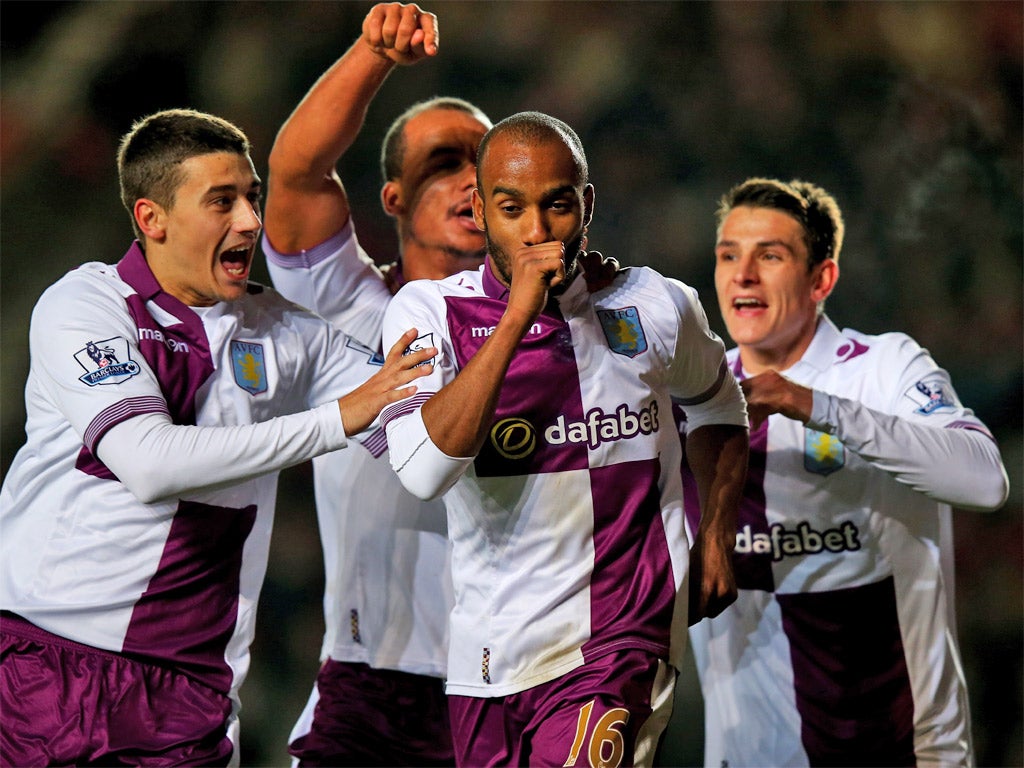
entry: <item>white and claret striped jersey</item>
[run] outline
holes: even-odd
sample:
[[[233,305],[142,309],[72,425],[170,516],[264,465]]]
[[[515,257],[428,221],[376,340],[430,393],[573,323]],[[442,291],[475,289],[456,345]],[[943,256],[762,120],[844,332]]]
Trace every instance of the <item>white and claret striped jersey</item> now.
[[[689,565],[679,472],[681,448],[672,418],[672,398],[680,398],[693,422],[747,425],[745,407],[737,385],[725,367],[724,344],[710,331],[695,291],[643,267],[621,270],[611,285],[591,294],[581,275],[548,304],[520,344],[502,386],[488,440],[475,458],[446,457],[429,441],[419,408],[456,375],[486,340],[506,308],[509,291],[493,276],[489,259],[481,268],[437,281],[412,281],[400,290],[385,313],[384,344],[394,343],[403,327],[419,329],[417,344],[439,348],[432,374],[420,380],[417,394],[382,411],[394,465],[405,485],[424,497],[445,491],[456,603],[452,613],[447,692],[479,697],[505,696],[541,684],[620,647],[641,648],[678,664],[685,642],[686,593],[679,589]]]
[[[406,490],[392,470],[382,429],[356,448],[329,453],[313,459],[316,506],[326,574],[323,603],[325,630],[320,659],[366,663],[374,667],[444,677],[447,658],[448,619],[452,598],[444,504],[438,499],[423,501]],[[313,248],[292,255],[277,252],[264,234],[263,246],[274,287],[285,296],[318,313],[338,327],[376,350],[380,346],[382,319],[392,295],[359,243],[350,218],[341,232]]]
[[[375,373],[371,351],[335,330],[327,321],[254,284],[243,299],[206,308],[189,308],[161,290],[136,242],[117,266],[90,262],[67,274],[42,294],[29,327],[31,366],[26,387],[27,441],[13,461],[0,494],[1,605],[47,631],[95,647],[178,668],[216,690],[235,697],[248,668],[257,601],[266,568],[277,483],[277,471],[347,444],[336,400]]]
[[[721,614],[690,629],[706,706],[706,766],[909,765],[971,765],[972,757],[967,699],[956,636],[953,600],[951,505],[994,509],[1006,498],[1006,475],[990,432],[959,400],[947,375],[915,341],[900,333],[871,336],[837,328],[824,316],[809,349],[784,375],[815,392],[809,425],[774,414],[752,434],[748,478],[739,518],[735,560],[740,599]],[[684,466],[688,523],[695,527],[698,517],[695,489]],[[744,376],[736,349],[728,357],[736,377]]]

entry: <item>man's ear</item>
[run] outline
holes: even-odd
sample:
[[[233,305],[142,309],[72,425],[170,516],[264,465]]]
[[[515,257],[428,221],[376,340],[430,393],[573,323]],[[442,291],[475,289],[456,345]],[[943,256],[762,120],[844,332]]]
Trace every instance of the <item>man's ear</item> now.
[[[478,191],[475,187],[472,191],[472,198],[471,202],[474,221],[480,231],[486,232],[486,223],[484,215],[484,202]]]
[[[837,261],[831,258],[826,258],[815,268],[819,271],[812,287],[811,299],[817,304],[823,301],[830,295],[834,288],[839,276],[839,269]]]
[[[586,228],[591,222],[594,208],[595,196],[595,191],[592,184],[587,184],[584,189],[583,194],[583,224]]]
[[[405,207],[403,201],[402,188],[399,182],[389,180],[385,182],[381,190],[381,198],[382,206],[387,215],[395,218],[399,218],[405,213]]]
[[[133,214],[137,225],[146,238],[155,241],[161,241],[166,237],[167,215],[165,210],[158,204],[149,199],[141,198],[134,203]]]

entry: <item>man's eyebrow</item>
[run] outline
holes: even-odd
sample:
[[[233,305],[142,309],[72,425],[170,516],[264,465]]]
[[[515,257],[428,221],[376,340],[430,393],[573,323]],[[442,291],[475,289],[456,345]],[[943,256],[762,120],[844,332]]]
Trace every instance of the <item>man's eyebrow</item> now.
[[[542,199],[547,200],[565,195],[575,195],[576,187],[570,184],[566,185],[555,187],[545,191],[542,195]],[[505,194],[514,197],[520,197],[524,194],[519,190],[513,188],[497,185],[491,191],[491,195]]]
[[[503,194],[514,197],[522,197],[522,191],[513,188],[497,185],[491,191],[491,197],[501,194]]]
[[[428,158],[432,158],[441,155],[461,153],[462,149],[461,147],[455,144],[444,144],[433,147],[428,154]]]
[[[238,185],[230,184],[212,186],[208,189],[206,194],[209,195],[227,193],[236,193],[239,189]],[[262,182],[257,179],[250,184],[247,191],[260,191],[262,188]]]
[[[793,250],[787,242],[779,239],[757,241],[756,246],[760,248],[777,247],[781,247],[788,251],[793,252]],[[716,243],[716,248],[727,247],[736,247],[739,242],[731,240],[721,240]]]

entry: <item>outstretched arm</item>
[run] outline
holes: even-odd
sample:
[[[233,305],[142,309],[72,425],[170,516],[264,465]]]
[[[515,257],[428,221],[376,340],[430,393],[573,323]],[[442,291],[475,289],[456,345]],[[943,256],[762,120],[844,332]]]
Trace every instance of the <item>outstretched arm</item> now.
[[[438,42],[437,18],[414,5],[394,2],[375,5],[364,19],[361,37],[315,83],[279,131],[270,154],[264,231],[276,251],[291,254],[315,246],[338,232],[349,217],[349,203],[335,165],[355,140],[364,122],[368,106],[394,66],[412,64],[436,53]]]

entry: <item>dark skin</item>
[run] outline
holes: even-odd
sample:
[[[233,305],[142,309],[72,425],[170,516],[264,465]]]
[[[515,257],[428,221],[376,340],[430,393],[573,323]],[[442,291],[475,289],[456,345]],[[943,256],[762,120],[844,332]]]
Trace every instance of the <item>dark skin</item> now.
[[[565,255],[578,253],[594,208],[594,187],[579,180],[571,150],[557,138],[528,142],[499,134],[492,139],[480,167],[481,186],[473,192],[473,208],[478,225],[487,232],[494,276],[510,289],[507,306],[493,333],[456,377],[423,405],[422,415],[429,434],[439,449],[451,456],[472,456],[479,452],[493,419],[504,376],[519,344],[548,301],[550,292],[562,289],[572,277],[577,259]],[[718,425],[699,428],[689,436],[687,454],[696,477],[704,511],[691,554],[689,623],[717,615],[736,599],[737,591],[732,566],[737,511],[747,465],[748,435],[746,428]],[[587,254],[579,263],[590,275],[589,265],[600,261],[600,254]],[[608,278],[599,276],[590,280],[600,284]]]

